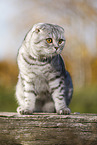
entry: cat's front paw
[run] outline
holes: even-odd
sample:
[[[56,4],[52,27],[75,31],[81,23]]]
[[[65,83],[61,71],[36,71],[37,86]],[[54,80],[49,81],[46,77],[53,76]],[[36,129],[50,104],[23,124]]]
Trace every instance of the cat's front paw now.
[[[32,115],[33,111],[27,109],[21,108],[23,107],[18,107],[17,110],[18,113],[22,115]]]
[[[60,115],[68,115],[72,112],[71,111],[69,108],[66,108],[59,110],[56,112]]]

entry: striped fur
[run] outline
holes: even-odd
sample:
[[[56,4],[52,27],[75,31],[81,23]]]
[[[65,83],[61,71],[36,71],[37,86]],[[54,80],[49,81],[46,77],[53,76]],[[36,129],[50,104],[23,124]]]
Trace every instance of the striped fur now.
[[[72,81],[70,76],[68,72],[67,72],[65,68],[64,63],[60,54],[65,45],[64,30],[63,28],[57,25],[55,25],[44,23],[39,23],[33,26],[33,27],[28,33],[24,39],[23,43],[21,47],[18,52],[17,60],[19,69],[19,73],[18,80],[16,88],[16,96],[19,106],[16,111],[21,114],[31,114],[35,111],[41,112],[52,112],[56,111],[59,114],[70,114],[70,110],[68,106],[72,97],[73,89]],[[48,43],[46,40],[49,38],[53,39],[51,43]]]

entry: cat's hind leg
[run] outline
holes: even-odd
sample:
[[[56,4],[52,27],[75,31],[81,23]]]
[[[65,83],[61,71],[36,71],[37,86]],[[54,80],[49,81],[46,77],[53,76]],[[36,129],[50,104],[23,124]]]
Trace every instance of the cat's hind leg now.
[[[46,102],[43,107],[42,110],[43,112],[54,113],[55,111],[54,103],[52,102]]]

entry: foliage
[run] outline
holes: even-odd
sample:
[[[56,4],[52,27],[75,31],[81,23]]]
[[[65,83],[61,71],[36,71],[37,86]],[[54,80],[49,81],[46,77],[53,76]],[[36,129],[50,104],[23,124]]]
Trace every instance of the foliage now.
[[[4,84],[5,87],[10,86],[12,86],[16,84],[17,80],[18,71],[17,66],[16,64],[11,62],[7,60],[8,61],[4,61],[0,62],[0,86],[3,86]]]
[[[8,61],[2,61],[4,62],[0,62],[0,111],[16,111],[16,107],[17,105],[15,99],[15,87],[17,80],[18,71],[17,66],[16,64]]]
[[[15,112],[17,107],[17,104],[15,98],[15,87],[6,87],[5,89],[5,86],[0,86],[0,111],[11,112]]]
[[[73,112],[88,113],[97,113],[97,84],[94,85],[86,86],[80,89],[75,89],[73,97],[71,102],[70,107],[72,111]]]

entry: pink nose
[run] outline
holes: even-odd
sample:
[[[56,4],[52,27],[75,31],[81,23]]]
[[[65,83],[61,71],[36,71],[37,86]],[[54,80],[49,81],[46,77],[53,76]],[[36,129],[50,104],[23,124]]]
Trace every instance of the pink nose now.
[[[56,51],[58,48],[59,47],[55,47]]]

